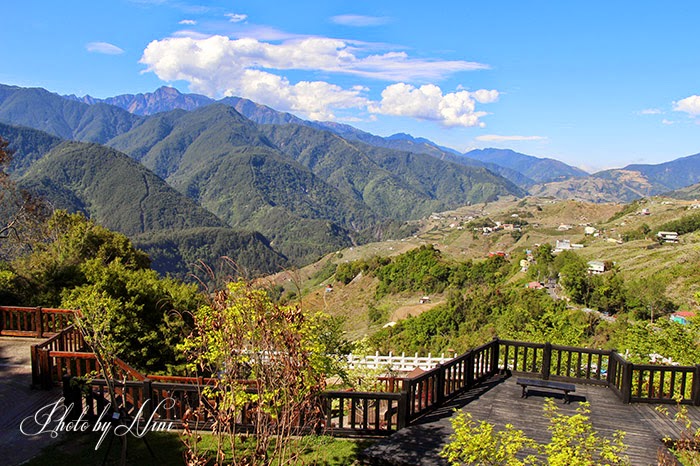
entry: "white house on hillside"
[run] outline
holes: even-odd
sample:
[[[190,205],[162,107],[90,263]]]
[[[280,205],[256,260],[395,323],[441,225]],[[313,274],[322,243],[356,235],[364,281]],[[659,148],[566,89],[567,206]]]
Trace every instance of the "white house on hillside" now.
[[[666,243],[677,243],[679,242],[678,233],[676,232],[659,231],[657,234],[657,238]]]
[[[588,264],[588,272],[591,274],[601,274],[605,272],[605,263],[602,261],[589,261]]]

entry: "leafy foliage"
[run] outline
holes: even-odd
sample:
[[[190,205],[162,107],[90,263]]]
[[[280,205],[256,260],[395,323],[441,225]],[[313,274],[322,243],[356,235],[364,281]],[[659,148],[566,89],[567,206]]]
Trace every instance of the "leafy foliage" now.
[[[406,290],[421,291],[428,293],[434,293],[444,290],[449,274],[449,269],[441,258],[440,252],[431,245],[426,245],[410,251],[395,258],[388,264],[376,270],[376,274],[380,281],[376,291],[377,297]]]
[[[624,453],[627,448],[624,444],[624,432],[616,431],[611,439],[602,438],[594,429],[590,421],[590,403],[582,402],[577,409],[577,413],[571,416],[562,415],[550,397],[545,403],[545,414],[551,423],[549,429],[552,433],[552,440],[543,448],[551,466],[591,466],[621,464],[630,464]]]
[[[546,444],[539,444],[511,425],[506,425],[504,430],[496,431],[493,425],[485,421],[476,424],[469,413],[460,412],[451,419],[454,432],[441,454],[452,466],[471,465],[503,465],[514,466],[527,465],[580,466],[629,465],[629,460],[625,454],[627,448],[624,444],[624,432],[619,431],[615,432],[612,439],[603,438],[595,431],[589,418],[590,406],[587,402],[582,402],[577,409],[576,414],[569,416],[561,414],[551,398],[545,400],[544,414],[549,421],[549,430],[552,434],[551,440]]]
[[[495,256],[483,261],[452,264],[443,259],[439,250],[430,245],[425,245],[400,255],[387,264],[377,269],[374,274],[381,280],[375,293],[378,298],[391,293],[397,293],[403,291],[421,291],[425,293],[438,293],[444,291],[447,287],[460,288],[478,284],[495,284],[505,277],[508,266],[507,260],[500,256]]]
[[[85,274],[87,283],[65,292],[61,305],[66,308],[86,310],[95,308],[99,318],[100,325],[106,328],[111,339],[119,343],[113,350],[114,354],[147,373],[166,372],[177,372],[185,362],[181,353],[175,348],[186,334],[191,323],[189,315],[203,301],[194,285],[186,285],[171,279],[160,279],[155,271],[146,269],[134,270],[126,266],[118,259],[105,266],[98,260],[92,259],[81,267]],[[105,303],[104,307],[100,307],[99,303]]]
[[[112,232],[87,220],[82,214],[69,214],[64,211],[56,211],[47,226],[47,240],[34,242],[33,253],[18,259],[12,264],[16,274],[24,278],[26,289],[26,303],[32,305],[55,306],[60,305],[62,291],[87,283],[83,265],[90,261],[97,261],[105,267],[118,258],[124,266],[133,270],[147,269],[150,264],[148,257],[142,252],[135,249],[127,238],[123,235]]]
[[[231,282],[227,288],[216,293],[212,301],[196,310],[194,332],[182,345],[181,349],[189,354],[192,367],[197,373],[216,376],[215,386],[204,388],[202,406],[217,420],[213,432],[219,439],[219,450],[224,441],[232,445],[232,464],[268,465],[271,457],[286,457],[287,452],[301,452],[298,443],[303,439],[295,436],[298,421],[303,418],[306,426],[317,427],[320,420],[314,416],[316,394],[324,388],[326,376],[333,370],[334,362],[326,356],[327,348],[316,337],[321,323],[320,316],[309,316],[296,306],[281,306],[272,302],[264,290],[255,289],[245,282]],[[242,407],[252,404],[257,408],[249,412],[253,418],[255,447],[251,450],[236,449],[237,435],[235,420]],[[191,452],[197,445],[197,435],[185,429]],[[222,451],[217,456],[217,464],[224,464],[225,456]],[[250,390],[244,380],[249,380],[254,388]],[[192,416],[201,416],[205,413],[197,413]]]
[[[347,285],[351,281],[360,273],[370,273],[374,272],[379,268],[388,265],[391,261],[389,258],[377,256],[372,256],[371,258],[364,260],[360,260],[338,264],[335,275],[335,279]]]
[[[12,294],[16,301],[24,305],[52,306],[79,309],[85,308],[86,316],[91,317],[90,309],[99,314],[90,323],[90,328],[100,328],[99,333],[109,332],[116,343],[110,351],[138,368],[153,372],[172,371],[178,363],[179,356],[174,346],[182,337],[187,321],[170,314],[174,309],[185,316],[199,305],[201,298],[195,286],[159,277],[156,272],[148,268],[150,261],[144,253],[136,249],[125,236],[96,225],[80,214],[69,214],[64,211],[57,211],[47,224],[48,240],[33,244],[33,253],[13,261],[7,270],[0,272],[0,294]]]
[[[451,422],[454,432],[449,442],[440,453],[452,466],[469,465],[492,466],[521,466],[535,463],[535,457],[530,455],[521,460],[517,456],[522,450],[535,448],[536,444],[533,440],[526,437],[523,431],[514,428],[512,424],[507,424],[504,430],[494,432],[494,425],[482,420],[477,424],[473,419],[471,413],[460,412],[451,418]]]

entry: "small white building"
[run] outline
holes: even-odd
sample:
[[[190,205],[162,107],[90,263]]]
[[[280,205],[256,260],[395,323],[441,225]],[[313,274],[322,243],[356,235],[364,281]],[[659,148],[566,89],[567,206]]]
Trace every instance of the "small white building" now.
[[[660,241],[667,243],[677,243],[679,242],[678,233],[676,232],[660,231],[657,234],[657,239],[658,237]]]
[[[598,230],[594,227],[590,226],[586,226],[584,229],[585,236],[586,235],[594,235]]]
[[[589,261],[588,264],[588,272],[595,275],[604,273],[605,271],[605,263],[602,261]]]
[[[556,242],[555,247],[553,252],[560,252],[564,250],[568,250],[572,249],[570,240],[556,240]]]
[[[571,243],[571,241],[567,239],[568,240],[556,240],[555,249],[554,247],[553,253],[557,253],[561,252],[565,250],[580,249],[584,247],[584,245],[579,243]]]

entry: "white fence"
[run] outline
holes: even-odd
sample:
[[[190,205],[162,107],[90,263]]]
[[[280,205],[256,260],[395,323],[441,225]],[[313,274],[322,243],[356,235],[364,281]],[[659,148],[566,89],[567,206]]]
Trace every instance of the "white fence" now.
[[[453,359],[457,355],[447,356],[443,353],[438,357],[429,353],[427,357],[416,354],[412,356],[408,356],[403,353],[400,355],[394,355],[390,352],[389,355],[380,355],[378,352],[373,355],[367,355],[359,356],[351,354],[347,355],[347,361],[350,368],[363,367],[371,369],[386,369],[392,371],[402,371],[409,372],[418,367],[424,370],[429,370],[437,366]]]

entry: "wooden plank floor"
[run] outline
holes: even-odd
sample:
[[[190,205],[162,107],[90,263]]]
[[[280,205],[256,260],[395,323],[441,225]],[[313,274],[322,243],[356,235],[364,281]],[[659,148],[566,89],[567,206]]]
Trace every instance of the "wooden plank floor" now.
[[[32,437],[24,436],[20,430],[21,421],[28,417],[33,417],[39,409],[55,402],[61,396],[62,392],[60,388],[49,390],[31,389],[31,370],[30,351],[31,345],[44,341],[39,339],[8,337],[0,337],[0,452],[2,452],[0,463],[4,465],[20,465],[39,453],[41,449],[56,443],[59,439],[52,439],[48,433]]]
[[[654,405],[642,404],[625,405],[608,388],[577,384],[575,393],[571,394],[571,404],[563,404],[563,393],[531,390],[529,398],[521,398],[521,387],[515,383],[516,376],[503,379],[497,378],[483,386],[458,396],[447,405],[421,419],[415,424],[375,444],[363,452],[363,464],[427,466],[448,464],[438,455],[452,432],[450,420],[455,408],[471,413],[475,420],[485,420],[502,429],[507,422],[541,443],[549,442],[548,422],[543,413],[545,397],[552,396],[563,414],[574,414],[581,401],[588,401],[591,406],[591,420],[594,427],[601,436],[608,438],[617,430],[625,432],[625,443],[628,447],[627,453],[633,466],[656,465],[658,448],[662,446],[661,439],[666,436],[677,438],[680,430],[670,417],[657,412]],[[700,426],[700,408],[689,406],[689,415]],[[674,405],[668,405],[671,415],[676,412]]]

